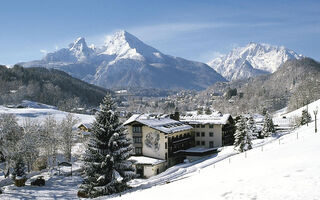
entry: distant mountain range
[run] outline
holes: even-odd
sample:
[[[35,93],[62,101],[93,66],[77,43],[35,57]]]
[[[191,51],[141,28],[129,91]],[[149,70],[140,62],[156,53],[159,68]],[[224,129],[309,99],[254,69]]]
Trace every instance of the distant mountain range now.
[[[202,90],[215,83],[226,81],[226,79],[206,64],[187,60],[182,58],[166,55],[154,48],[147,45],[131,34],[125,31],[119,31],[113,35],[111,39],[104,45],[97,47],[92,46],[88,47],[84,38],[79,38],[67,48],[61,49],[52,53],[48,53],[42,60],[20,63],[19,64],[25,67],[40,67],[60,69],[75,77],[93,84],[107,88],[112,88],[116,89],[133,87],[146,88],[177,89],[189,89]]]
[[[225,94],[232,89],[237,89],[237,95],[229,99],[224,97],[218,98],[214,101],[213,106],[230,113],[237,114],[251,112],[262,112],[262,109],[273,111],[281,109],[287,106],[292,110],[303,106],[310,102],[314,101],[320,98],[320,63],[310,58],[297,59],[287,60],[278,70],[271,74],[267,74],[243,80],[236,80],[224,83],[217,83],[211,86],[206,90],[200,92],[198,97],[193,97],[196,99],[207,99],[209,100],[213,98],[211,94],[217,93],[221,94]]]
[[[251,42],[246,46],[233,49],[230,53],[224,56],[216,58],[209,62],[208,65],[210,66],[223,76],[229,81],[234,80],[246,79],[251,77],[255,77],[264,74],[272,73],[276,71],[280,66],[288,60],[295,59],[300,59],[304,56],[299,55],[293,51],[289,50],[282,46],[281,47],[268,45],[269,44],[260,44]]]

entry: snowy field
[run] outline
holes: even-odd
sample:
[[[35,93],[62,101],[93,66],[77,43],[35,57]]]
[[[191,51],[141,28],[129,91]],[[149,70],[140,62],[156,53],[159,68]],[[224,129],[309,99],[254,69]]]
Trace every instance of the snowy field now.
[[[68,112],[61,111],[53,108],[42,106],[44,107],[36,107],[36,106],[29,108],[9,108],[2,106],[0,106],[0,114],[13,114],[17,117],[19,125],[23,125],[26,119],[34,120],[40,122],[40,123],[44,121],[46,117],[50,116],[54,117],[59,123],[64,118],[67,116]],[[79,114],[74,114],[75,117],[79,119],[79,123],[89,123],[93,122],[95,116],[91,115]]]

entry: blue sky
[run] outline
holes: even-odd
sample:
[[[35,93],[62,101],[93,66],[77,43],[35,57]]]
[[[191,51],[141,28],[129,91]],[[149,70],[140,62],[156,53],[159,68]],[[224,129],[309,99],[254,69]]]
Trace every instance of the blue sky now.
[[[299,53],[313,58],[320,61],[320,1],[302,1],[288,0],[262,1],[256,0],[252,1],[244,0],[240,1],[218,0],[173,0],[169,1],[163,0],[130,0],[124,1],[114,0],[30,0],[26,1],[16,0],[0,0],[1,5],[0,20],[0,64],[14,64],[18,62],[41,59],[44,53],[53,51],[58,48],[65,47],[79,36],[85,37],[88,44],[93,43],[97,45],[102,44],[107,35],[121,29],[126,30],[148,44],[169,55],[178,56],[193,60],[206,62],[219,55],[228,53],[232,48],[245,45],[251,41],[276,45],[282,45]]]

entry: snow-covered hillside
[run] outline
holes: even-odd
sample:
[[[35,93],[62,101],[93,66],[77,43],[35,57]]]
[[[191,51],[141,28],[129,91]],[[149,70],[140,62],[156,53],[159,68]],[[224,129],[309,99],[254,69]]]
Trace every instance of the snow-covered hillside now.
[[[320,99],[318,100],[313,102],[309,104],[308,105],[298,109],[291,112],[287,112],[287,108],[285,108],[276,113],[275,113],[274,117],[279,118],[284,118],[282,117],[289,118],[293,119],[297,117],[301,117],[302,113],[302,111],[307,109],[308,108],[308,111],[311,116],[311,117],[313,121],[315,117],[313,112],[316,110],[318,110],[318,114],[320,115]]]
[[[160,174],[149,179],[136,179],[130,182],[132,188],[124,193],[101,197],[97,199],[139,199],[144,200],[155,199],[182,199],[186,200],[203,199],[203,200],[210,199],[261,199],[265,200],[284,199],[320,199],[320,159],[317,158],[320,153],[319,145],[320,143],[320,133],[314,133],[314,121],[307,126],[303,126],[289,133],[263,139],[254,140],[253,149],[239,154],[233,150],[232,146],[222,148],[220,153],[216,155],[212,155],[191,163],[186,162],[172,167]],[[73,177],[53,176],[47,173],[43,173],[48,184],[43,188],[28,186],[20,188],[11,185],[4,187],[4,193],[0,197],[4,199],[19,199],[23,198],[42,199],[52,199],[56,198],[71,199],[77,199],[78,184],[82,183],[78,175]],[[310,104],[309,107],[312,111],[319,104],[320,100]],[[296,110],[295,113],[300,113],[300,110]],[[318,125],[320,121],[318,118]]]
[[[284,62],[290,59],[297,59],[302,58],[302,56],[282,46],[273,46],[266,44],[260,44],[251,42],[246,46],[233,49],[229,54],[221,57],[215,58],[207,64],[224,76],[227,80],[235,80],[248,78],[267,73],[272,73],[276,71]]]
[[[282,137],[280,141],[276,140],[263,147],[256,148],[247,152],[247,157],[244,153],[232,156],[230,160],[226,159],[215,164],[210,165],[195,172],[190,177],[149,188],[150,189],[129,192],[113,199],[187,199],[193,200],[198,199],[264,199],[268,200],[281,199],[320,199],[320,192],[318,188],[320,187],[320,160],[317,155],[320,153],[319,147],[320,135],[314,133],[314,124],[302,127],[290,134]]]
[[[40,123],[44,121],[46,117],[51,116],[53,117],[59,122],[64,118],[66,117],[68,113],[63,111],[58,110],[53,108],[48,108],[44,107],[40,108],[30,108],[30,106],[35,104],[35,102],[34,101],[31,105],[29,101],[29,108],[9,108],[2,106],[0,106],[0,114],[13,114],[17,117],[18,121],[18,123],[22,126],[26,119],[27,120],[34,120],[40,122]],[[94,120],[94,116],[92,115],[76,114],[73,115],[79,120],[79,123],[87,123],[85,124],[92,123]],[[28,103],[25,100],[24,103]]]
[[[48,68],[55,68],[66,72],[75,77],[106,88],[120,88],[135,87],[152,88],[175,89],[204,89],[209,86],[218,81],[227,81],[221,75],[207,65],[203,63],[191,61],[176,57],[166,55],[154,48],[146,44],[131,34],[125,31],[119,31],[112,36],[104,45],[96,47],[92,46],[88,47],[84,38],[78,38],[75,42],[70,44],[68,48],[64,48],[52,53],[48,53],[42,60],[28,62],[20,64],[26,67],[31,67],[40,66]]]

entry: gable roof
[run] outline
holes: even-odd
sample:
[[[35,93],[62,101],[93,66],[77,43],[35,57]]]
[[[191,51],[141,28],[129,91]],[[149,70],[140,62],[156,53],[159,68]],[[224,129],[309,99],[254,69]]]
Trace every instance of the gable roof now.
[[[187,130],[189,130],[193,128],[192,126],[185,124],[179,121],[174,120],[167,117],[161,116],[153,116],[146,114],[135,114],[130,117],[124,124],[124,125],[128,125],[134,122],[137,122],[152,128],[158,130],[167,134]]]

